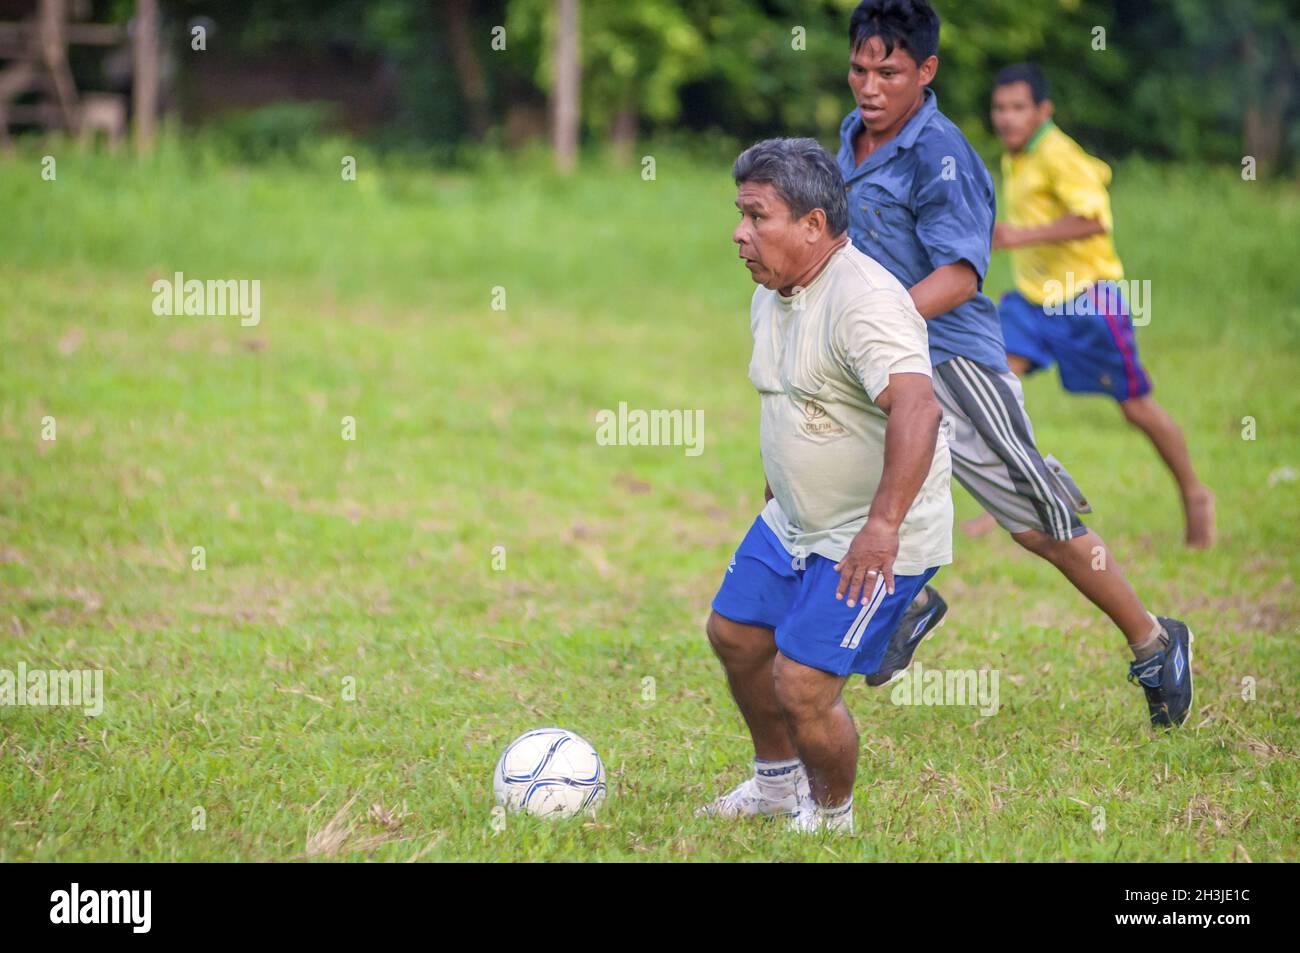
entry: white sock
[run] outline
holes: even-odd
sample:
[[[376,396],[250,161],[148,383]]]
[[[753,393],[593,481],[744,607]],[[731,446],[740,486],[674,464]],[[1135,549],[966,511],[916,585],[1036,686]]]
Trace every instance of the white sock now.
[[[823,806],[823,810],[830,816],[836,816],[852,809],[853,801],[853,797],[851,794],[848,799],[839,805],[833,806]]]
[[[769,798],[776,799],[787,797],[794,793],[797,781],[803,770],[802,761],[797,758],[777,761],[754,758],[756,784],[760,793]]]
[[[844,828],[852,830],[852,815],[853,799],[851,794],[847,801],[834,807],[820,807],[819,809],[825,819],[827,827],[833,829],[839,829]]]

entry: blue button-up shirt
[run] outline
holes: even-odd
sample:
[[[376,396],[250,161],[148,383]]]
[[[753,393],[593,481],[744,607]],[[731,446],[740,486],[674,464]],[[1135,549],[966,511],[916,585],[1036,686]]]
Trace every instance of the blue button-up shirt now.
[[[878,148],[859,167],[855,162],[854,139],[865,126],[856,108],[841,123],[838,162],[846,183],[850,238],[855,246],[887,268],[908,289],[942,266],[964,260],[977,272],[981,290],[989,261],[995,210],[993,181],[979,156],[956,126],[938,111],[935,93],[927,87],[922,105],[895,137]],[[994,303],[981,292],[951,311],[927,321],[931,358],[935,366],[959,354],[1000,371],[1007,370],[1001,327]]]

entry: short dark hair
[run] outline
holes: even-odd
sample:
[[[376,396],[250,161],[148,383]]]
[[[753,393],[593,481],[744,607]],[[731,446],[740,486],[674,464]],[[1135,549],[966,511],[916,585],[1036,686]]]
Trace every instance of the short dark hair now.
[[[1018,63],[1004,68],[996,74],[994,84],[995,88],[1023,82],[1029,86],[1035,104],[1040,104],[1050,97],[1050,86],[1042,71],[1035,63]]]
[[[848,229],[848,213],[843,176],[834,159],[816,140],[809,138],[775,138],[758,142],[741,153],[734,163],[732,174],[737,186],[746,182],[769,183],[789,208],[793,219],[797,220],[816,208],[823,209],[831,236],[838,236]]]
[[[937,13],[926,0],[862,0],[851,16],[849,31],[851,49],[855,51],[873,37],[880,37],[887,57],[896,46],[907,51],[919,65],[931,56],[937,55],[940,31],[940,20]]]

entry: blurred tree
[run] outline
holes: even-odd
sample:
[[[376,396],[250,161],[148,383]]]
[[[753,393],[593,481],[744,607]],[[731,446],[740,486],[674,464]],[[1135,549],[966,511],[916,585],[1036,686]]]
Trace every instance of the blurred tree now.
[[[578,0],[555,0],[556,17],[549,58],[553,68],[552,144],[560,170],[566,173],[572,171],[576,161],[580,115],[579,111],[580,97],[579,87],[581,74],[578,9]]]
[[[489,133],[495,118],[492,111],[501,83],[514,78],[504,60],[485,70],[491,24],[504,22],[504,0],[432,0],[224,0],[216,5],[206,0],[160,0],[164,18],[174,25],[202,18],[214,31],[205,55],[271,60],[303,53],[327,65],[335,58],[377,60],[392,79],[398,101],[384,138],[409,143],[452,144]],[[187,30],[172,34],[187,43],[182,63],[189,59]]]
[[[1146,54],[1129,62],[1135,111],[1147,127],[1143,131],[1167,156],[1205,156],[1239,161],[1243,154],[1255,157],[1262,171],[1272,168],[1300,152],[1300,5],[1294,0],[1164,0],[1139,6],[1131,0],[1118,4],[1133,29],[1133,40]]]
[[[611,143],[622,157],[628,156],[641,118],[665,123],[677,118],[680,109],[679,88],[687,79],[704,73],[709,67],[709,51],[700,32],[681,5],[671,0],[638,0],[634,3],[594,2],[583,6],[580,49],[582,124]],[[553,0],[508,0],[507,27],[511,39],[541,49],[536,80],[542,88],[554,93],[554,40],[559,24]],[[747,6],[743,0],[734,6]]]
[[[481,141],[487,133],[489,120],[487,89],[479,63],[476,45],[472,37],[468,0],[441,0],[442,11],[447,27],[447,39],[466,105],[470,131],[474,138]]]
[[[986,113],[995,70],[1018,60],[1038,61],[1052,81],[1061,124],[1087,147],[1107,157],[1137,152],[1146,156],[1226,162],[1254,154],[1262,169],[1295,163],[1300,151],[1300,0],[978,0],[934,0],[944,23],[936,88],[943,109],[990,159],[996,151]],[[589,0],[582,4],[579,33],[581,129],[588,140],[609,143],[625,157],[638,134],[715,131],[741,141],[772,135],[814,135],[831,146],[838,123],[853,105],[847,90],[848,21],[857,0]],[[217,18],[222,50],[240,55],[285,50],[355,50],[392,64],[401,105],[390,131],[404,141],[456,143],[468,139],[515,142],[543,132],[539,105],[556,94],[554,53],[559,21],[554,0],[224,0],[213,14],[207,0],[160,0],[164,16],[173,22],[202,14]],[[490,48],[491,30],[507,27],[508,49]],[[99,0],[127,11],[129,0]]]

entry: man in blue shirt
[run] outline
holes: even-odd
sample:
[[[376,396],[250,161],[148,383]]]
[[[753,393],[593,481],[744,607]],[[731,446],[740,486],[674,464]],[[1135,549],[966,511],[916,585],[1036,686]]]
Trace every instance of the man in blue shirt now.
[[[1060,465],[1037,450],[1018,378],[1009,371],[996,307],[981,291],[989,260],[995,212],[992,178],[959,129],[939,112],[930,84],[938,69],[939,18],[926,0],[863,0],[851,17],[849,83],[857,106],[841,123],[838,161],[846,183],[850,239],[859,250],[876,259],[907,287],[928,328],[935,394],[942,407],[955,477],[1020,545],[1052,563],[1124,633],[1134,656],[1129,678],[1143,686],[1153,725],[1172,726],[1184,723],[1192,702],[1191,633],[1182,621],[1149,614],[1099,536],[1077,518],[1088,506]],[[913,603],[895,631],[880,670],[867,681],[880,685],[909,663],[918,644],[937,625],[948,607],[929,585]]]

